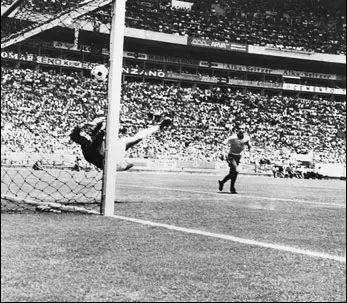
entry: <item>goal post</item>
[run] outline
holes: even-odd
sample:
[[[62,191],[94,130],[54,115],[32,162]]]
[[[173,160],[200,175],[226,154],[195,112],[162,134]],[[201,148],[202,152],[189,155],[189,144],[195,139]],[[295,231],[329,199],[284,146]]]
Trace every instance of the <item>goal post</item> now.
[[[108,110],[107,115],[106,138],[105,160],[101,212],[102,215],[106,216],[110,216],[114,215],[114,208],[116,184],[116,169],[117,165],[115,156],[117,153],[117,142],[119,130],[120,118],[121,89],[122,83],[123,52],[124,46],[125,19],[126,5],[126,0],[116,0],[113,2],[112,15],[112,20],[110,36],[110,66],[108,92]]]

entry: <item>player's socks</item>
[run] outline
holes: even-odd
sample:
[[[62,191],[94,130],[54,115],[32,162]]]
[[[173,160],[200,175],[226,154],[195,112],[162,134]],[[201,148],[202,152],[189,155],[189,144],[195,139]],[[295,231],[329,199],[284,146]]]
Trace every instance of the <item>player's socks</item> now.
[[[167,127],[172,124],[172,120],[170,118],[166,118],[158,125],[156,125],[140,131],[133,137],[136,140],[141,140],[145,138],[149,137],[155,133],[160,130],[164,130]]]
[[[235,184],[237,177],[239,173],[237,172],[235,172],[231,177],[230,189],[230,193],[235,194],[237,193],[235,189]]]
[[[136,140],[141,140],[146,138],[149,137],[155,133],[160,130],[160,126],[158,125],[156,125],[140,131],[135,135],[134,135],[133,139]]]
[[[224,183],[222,181],[218,180],[219,186],[219,191],[223,191],[223,189]]]

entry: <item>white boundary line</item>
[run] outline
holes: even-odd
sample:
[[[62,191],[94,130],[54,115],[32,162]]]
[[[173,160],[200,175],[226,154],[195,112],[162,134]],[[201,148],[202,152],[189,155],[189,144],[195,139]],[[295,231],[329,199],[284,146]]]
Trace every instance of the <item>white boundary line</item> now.
[[[249,245],[278,250],[286,252],[305,255],[309,257],[333,260],[339,262],[346,263],[346,257],[330,255],[330,254],[295,248],[287,246],[267,243],[261,242],[254,240],[246,239],[233,236],[214,233],[193,229],[184,228],[166,224],[159,223],[143,220],[121,216],[115,215],[110,217],[117,219],[131,222],[154,227],[158,227],[181,232],[216,238],[220,239],[239,243]]]
[[[330,206],[340,208],[346,208],[346,205],[334,203],[327,203],[315,201],[309,201],[297,199],[274,198],[268,197],[256,196],[252,196],[240,194],[236,194],[238,195],[233,195],[233,198],[248,198],[265,200],[274,201],[278,201],[291,202],[305,204],[321,205],[326,206]],[[129,184],[125,184],[119,183],[118,185],[126,187],[132,187],[150,189],[165,190],[170,191],[174,191],[190,193],[207,194],[213,195],[217,195],[223,198],[223,194],[214,192],[201,191],[189,190],[177,188],[153,187],[155,186],[142,186]]]

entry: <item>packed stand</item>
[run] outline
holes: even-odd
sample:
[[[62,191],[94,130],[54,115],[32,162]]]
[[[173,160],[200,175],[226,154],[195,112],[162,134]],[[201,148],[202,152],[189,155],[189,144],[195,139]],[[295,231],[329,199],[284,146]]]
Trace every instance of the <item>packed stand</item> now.
[[[121,108],[121,136],[133,135],[138,131],[156,122],[160,117],[169,116],[174,117],[174,126],[169,132],[161,133],[145,140],[129,152],[128,157],[143,158],[218,161],[225,157],[226,147],[221,143],[230,134],[235,123],[246,123],[254,143],[254,160],[259,162],[265,159],[272,164],[290,158],[293,153],[304,153],[314,150],[317,162],[345,163],[346,148],[344,139],[336,137],[337,130],[346,131],[346,103],[322,99],[309,99],[277,96],[269,97],[250,92],[246,93],[229,89],[215,88],[211,90],[186,88],[146,83],[129,82],[123,84]],[[101,84],[92,79],[83,77],[79,73],[59,74],[53,71],[47,72],[25,69],[14,69],[1,67],[1,142],[2,152],[27,152],[79,154],[79,147],[69,141],[69,133],[75,125],[80,125],[97,117],[105,115],[107,84]]]
[[[255,45],[268,46],[298,50],[346,55],[346,9],[345,2],[341,0],[330,1],[326,0],[251,0],[247,1],[229,0],[200,0],[195,2],[191,10],[164,5],[169,1],[149,1],[127,0],[127,8],[126,23],[127,27],[156,31],[178,35]],[[33,12],[54,15],[73,7],[81,0],[68,1],[57,0],[26,0],[24,14],[28,15]],[[104,23],[110,23],[110,7],[108,6],[86,16],[86,20],[98,21]],[[8,5],[14,1],[2,0],[1,5]]]
[[[231,42],[237,42],[245,44],[268,46],[307,51],[313,51],[321,53],[346,54],[346,10],[344,0],[328,1],[324,0],[318,1],[305,0],[277,1],[273,0],[229,1],[196,1],[191,10],[159,5],[150,6],[140,1],[130,0],[126,2],[128,6],[126,24],[130,27],[167,33],[184,36],[196,37]],[[219,9],[211,9],[211,4],[219,4]]]
[[[48,20],[54,16],[56,17],[60,14],[76,6],[82,0],[71,0],[67,1],[63,0],[24,0],[19,4],[19,8],[14,9],[15,18],[12,13],[9,17],[1,16],[1,37],[4,41],[14,37],[23,31],[27,31],[38,26],[39,23],[43,22]],[[15,2],[14,0],[1,0],[1,7],[5,8]],[[2,13],[3,15],[3,8]]]
[[[57,14],[67,9],[71,8],[75,6],[79,3],[83,1],[79,0],[71,0],[67,1],[63,0],[24,0],[23,4],[21,4],[23,8],[28,11],[38,12],[44,14],[53,14],[51,15]],[[7,7],[8,6],[15,2],[14,0],[1,0],[1,6]]]

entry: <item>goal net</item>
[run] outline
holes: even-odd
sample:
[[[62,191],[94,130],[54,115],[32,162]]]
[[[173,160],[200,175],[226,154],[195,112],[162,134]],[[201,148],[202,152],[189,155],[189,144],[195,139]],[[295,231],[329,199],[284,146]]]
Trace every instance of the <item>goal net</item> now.
[[[108,64],[107,46],[104,46],[104,54],[97,61],[85,63],[75,58],[61,58],[61,53],[54,51],[55,44],[51,44],[53,51],[46,51],[42,46],[47,36],[41,37],[53,30],[64,31],[65,38],[70,41],[62,41],[60,46],[76,49],[76,57],[81,52],[80,31],[98,26],[110,31],[112,6],[112,0],[57,0],[53,1],[31,0],[11,1],[1,0],[1,48],[2,52],[1,81],[1,213],[42,211],[61,212],[69,211],[96,214],[100,214],[103,185],[103,172],[84,160],[80,147],[71,141],[69,135],[75,126],[82,126],[82,132],[88,133],[89,129],[83,123],[108,114],[108,83],[98,82],[90,77],[90,70],[96,64]]]

